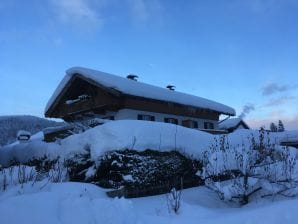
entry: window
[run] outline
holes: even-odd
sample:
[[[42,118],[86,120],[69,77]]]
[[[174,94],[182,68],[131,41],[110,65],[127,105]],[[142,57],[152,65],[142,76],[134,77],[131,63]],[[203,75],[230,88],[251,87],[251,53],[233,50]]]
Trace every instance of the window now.
[[[138,120],[155,121],[155,117],[150,115],[139,114],[138,116]]]
[[[186,120],[182,121],[182,126],[190,128],[197,129],[198,127],[198,122],[193,120]]]
[[[204,129],[214,129],[214,124],[211,122],[204,122]]]
[[[101,119],[114,120],[115,120],[114,116],[106,116],[108,117],[104,117]]]
[[[164,118],[164,122],[167,123],[178,124],[178,119],[172,118]]]

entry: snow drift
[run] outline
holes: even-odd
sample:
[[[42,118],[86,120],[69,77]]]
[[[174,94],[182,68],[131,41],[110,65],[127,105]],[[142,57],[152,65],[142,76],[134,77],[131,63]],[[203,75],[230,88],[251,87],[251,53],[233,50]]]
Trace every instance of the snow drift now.
[[[162,151],[168,151],[177,150],[180,152],[195,156],[197,158],[202,158],[204,152],[210,150],[215,141],[219,141],[221,135],[212,135],[208,133],[171,124],[166,123],[132,120],[120,120],[118,121],[111,121],[104,124],[88,130],[83,133],[75,134],[55,143],[46,143],[37,138],[33,139],[26,143],[9,145],[1,148],[0,153],[0,164],[6,166],[10,161],[15,160],[22,162],[28,161],[33,158],[39,158],[45,156],[52,158],[58,157],[63,158],[67,158],[72,155],[83,151],[87,147],[91,149],[91,159],[96,160],[100,156],[109,151],[128,149],[141,150],[152,149]],[[235,147],[243,145],[249,145],[252,135],[258,141],[259,132],[255,130],[239,130],[226,136],[230,145]],[[290,132],[268,133],[268,137],[272,143],[277,144],[288,136],[297,136],[298,131],[288,131]]]

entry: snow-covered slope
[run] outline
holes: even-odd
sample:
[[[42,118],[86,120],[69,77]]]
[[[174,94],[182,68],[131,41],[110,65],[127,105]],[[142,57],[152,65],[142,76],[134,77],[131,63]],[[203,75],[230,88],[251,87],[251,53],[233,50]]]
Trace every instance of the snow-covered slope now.
[[[298,203],[298,199],[288,200],[282,200],[277,198],[273,201],[264,199],[241,208],[232,208],[220,201],[215,193],[203,187],[187,189],[182,192],[182,200],[181,209],[178,215],[169,213],[165,195],[133,199],[110,199],[104,194],[104,190],[90,184],[72,183],[47,184],[43,182],[38,182],[34,184],[29,183],[22,186],[17,186],[5,192],[0,192],[0,221],[4,224],[84,224],[90,223],[129,224],[163,224],[167,223],[184,224],[195,224],[199,223],[210,224],[226,223],[229,224],[250,223],[257,224],[291,224],[298,223],[298,217],[296,214]]]
[[[80,67],[74,67],[66,71],[66,75],[60,83],[48,102],[44,112],[46,112],[54,102],[59,95],[62,90],[68,82],[75,74],[79,74],[88,79],[90,79],[108,88],[111,88],[125,94],[159,100],[170,102],[178,103],[184,105],[188,105],[201,108],[209,109],[221,112],[225,114],[231,115],[235,115],[235,110],[232,108],[222,104],[200,97],[176,91],[169,91],[168,89],[155,86],[121,77],[106,73],[86,68]]]

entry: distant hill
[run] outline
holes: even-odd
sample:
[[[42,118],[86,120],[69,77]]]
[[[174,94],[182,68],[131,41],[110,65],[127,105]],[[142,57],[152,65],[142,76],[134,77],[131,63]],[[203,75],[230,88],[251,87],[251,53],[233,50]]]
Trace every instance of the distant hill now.
[[[15,116],[0,116],[0,146],[1,146],[12,143],[16,140],[16,135],[19,130],[24,130],[28,131],[32,134],[34,134],[38,132],[47,127],[51,127],[60,125],[63,123],[61,122],[57,122],[42,118],[28,115],[17,115]]]

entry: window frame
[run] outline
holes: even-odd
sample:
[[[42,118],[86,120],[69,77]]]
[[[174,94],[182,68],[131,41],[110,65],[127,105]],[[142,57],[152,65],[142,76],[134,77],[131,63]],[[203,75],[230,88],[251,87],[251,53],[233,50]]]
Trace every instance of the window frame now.
[[[178,125],[179,123],[178,119],[176,118],[169,117],[165,117],[164,120],[165,123],[169,123]]]
[[[212,130],[215,129],[214,124],[213,122],[204,122],[204,129]]]
[[[137,116],[138,120],[151,121],[155,121],[155,116],[146,114],[138,114]],[[148,119],[143,119],[146,118]]]
[[[198,121],[189,119],[185,120],[182,121],[182,126],[189,128],[196,129],[198,129]]]

